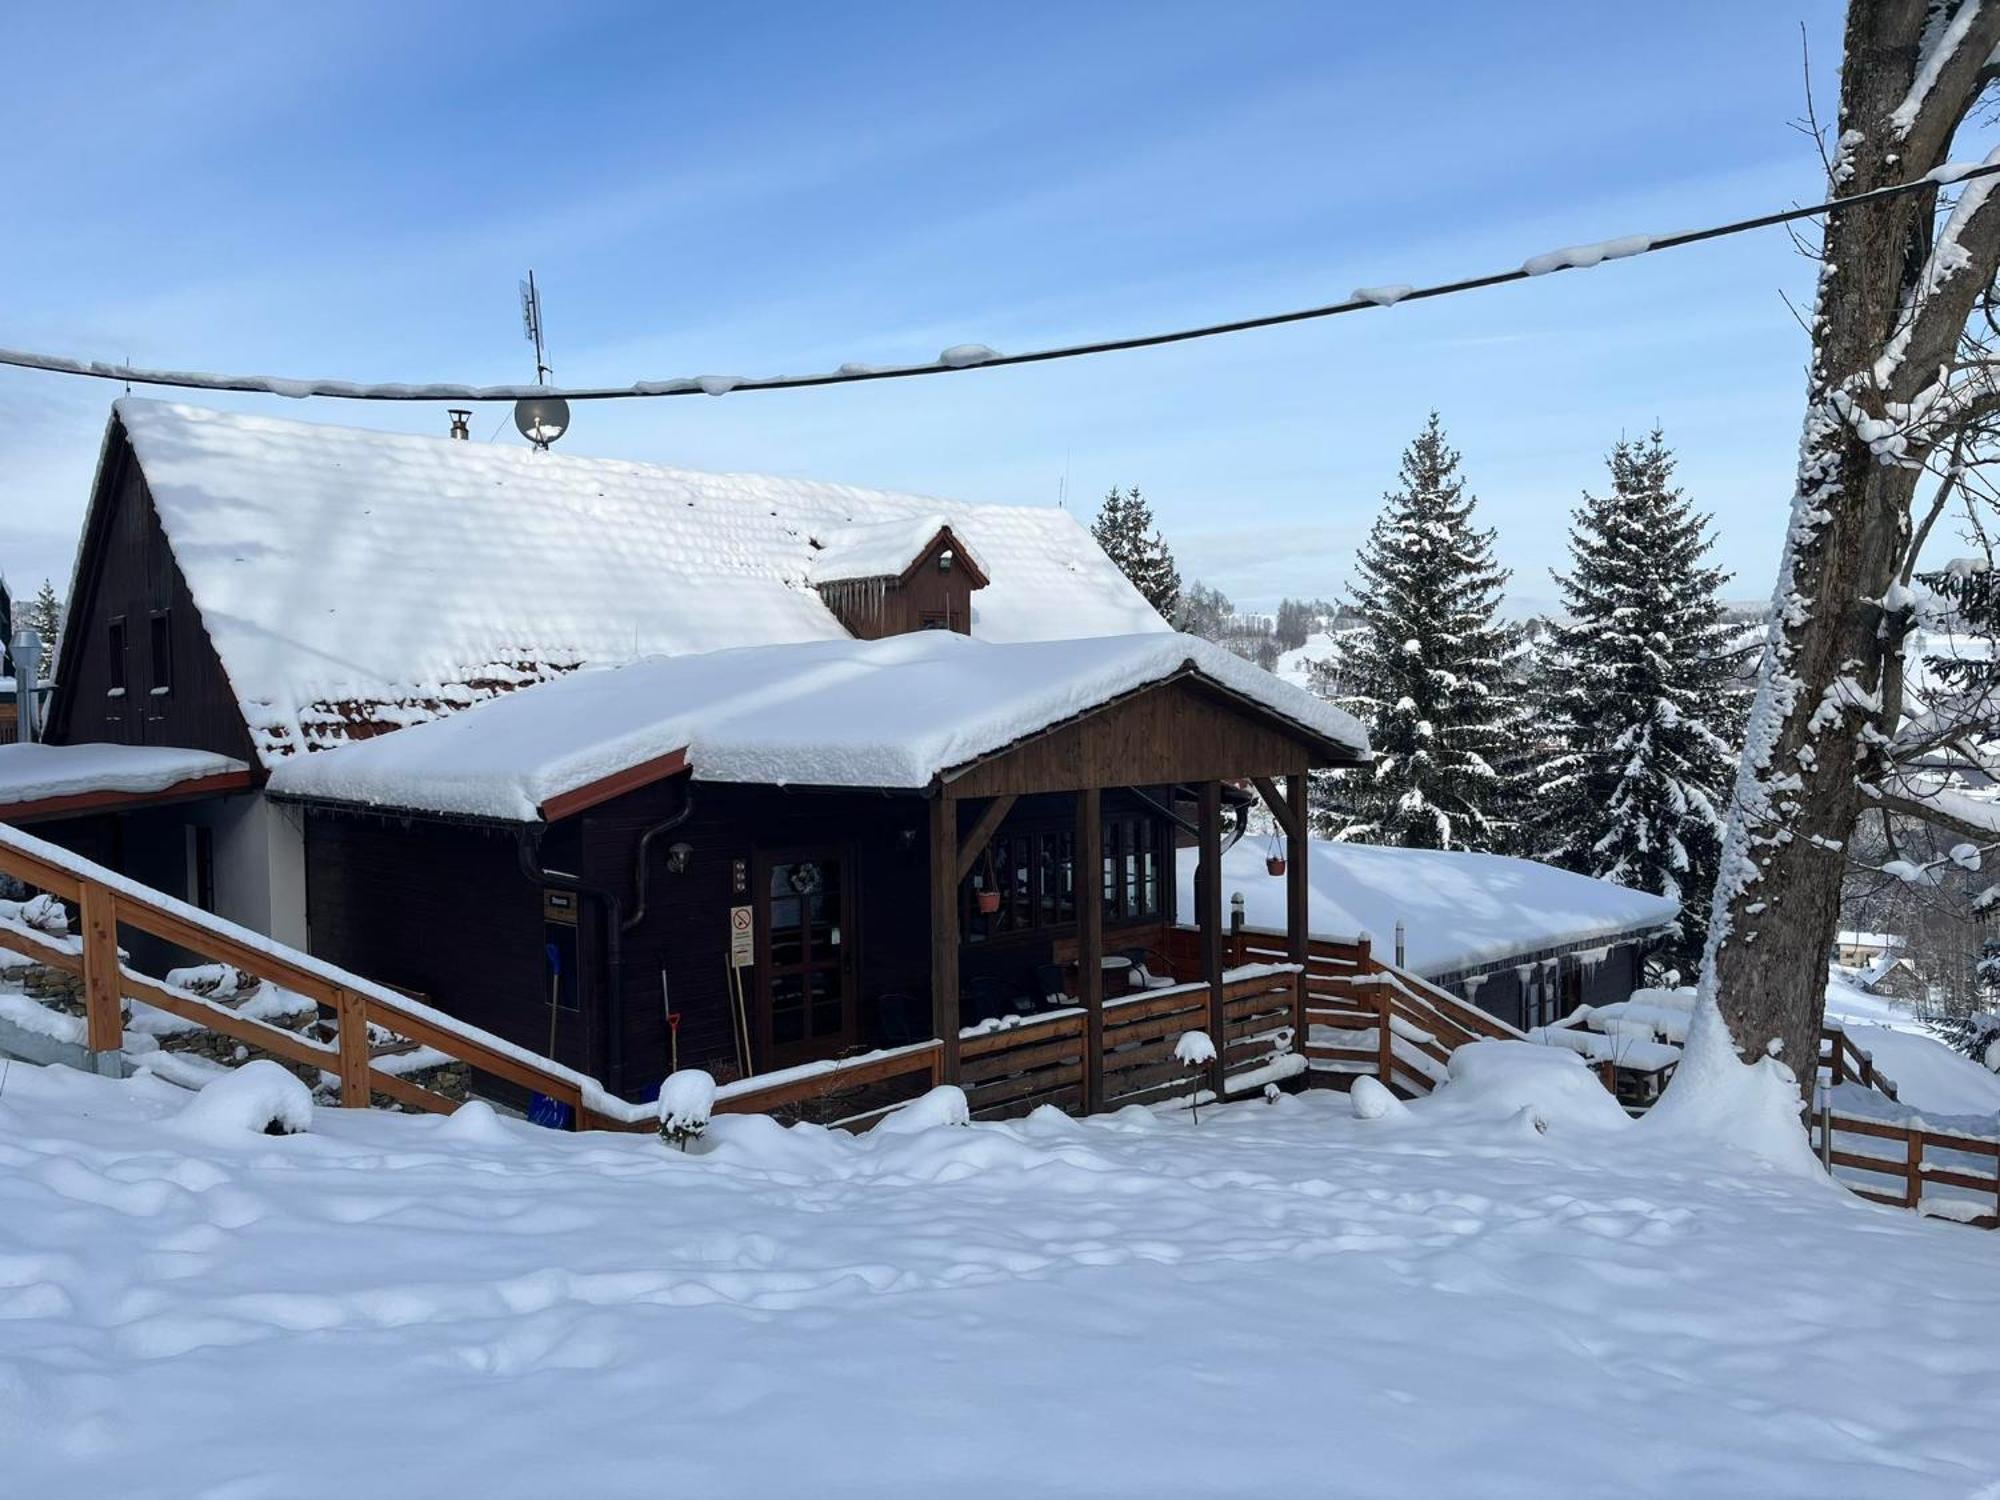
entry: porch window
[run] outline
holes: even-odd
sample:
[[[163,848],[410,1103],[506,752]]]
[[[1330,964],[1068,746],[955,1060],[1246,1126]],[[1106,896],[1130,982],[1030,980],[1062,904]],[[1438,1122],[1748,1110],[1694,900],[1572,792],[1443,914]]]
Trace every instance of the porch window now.
[[[1067,827],[1009,832],[995,837],[961,890],[961,931],[967,944],[1076,923],[1075,831]],[[1161,910],[1161,846],[1156,825],[1148,817],[1110,818],[1104,825],[1104,859],[1101,895],[1108,920],[1125,922],[1158,916]]]
[[[170,696],[172,689],[171,614],[166,610],[154,610],[149,617],[150,695],[157,698]]]
[[[126,667],[127,645],[125,616],[118,616],[109,621],[107,636],[107,650],[108,696],[119,697],[124,696],[127,684]]]

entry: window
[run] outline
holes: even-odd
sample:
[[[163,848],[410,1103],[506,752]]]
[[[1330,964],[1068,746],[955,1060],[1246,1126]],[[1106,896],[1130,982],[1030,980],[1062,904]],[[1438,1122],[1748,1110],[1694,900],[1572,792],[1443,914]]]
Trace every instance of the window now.
[[[155,610],[149,618],[150,695],[156,698],[165,697],[172,693],[171,616],[169,610]]]
[[[125,695],[127,682],[126,663],[127,645],[125,617],[119,616],[113,618],[109,623],[107,635],[107,657],[108,687],[107,696],[120,697]]]
[[[968,877],[961,892],[961,930],[968,944],[1076,923],[1075,835],[1072,826],[1065,827],[1011,831],[995,837]],[[1104,827],[1101,890],[1107,921],[1129,922],[1159,915],[1161,908],[1160,840],[1157,825],[1148,817],[1108,819]]]

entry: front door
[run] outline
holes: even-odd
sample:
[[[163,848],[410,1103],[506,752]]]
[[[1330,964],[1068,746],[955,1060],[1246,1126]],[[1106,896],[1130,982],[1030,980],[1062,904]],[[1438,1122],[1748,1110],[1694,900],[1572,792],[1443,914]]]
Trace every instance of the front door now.
[[[816,848],[766,853],[758,859],[759,922],[758,1055],[754,1061],[759,1072],[836,1055],[855,1044],[857,1033],[853,988],[852,896],[849,859],[838,849]]]

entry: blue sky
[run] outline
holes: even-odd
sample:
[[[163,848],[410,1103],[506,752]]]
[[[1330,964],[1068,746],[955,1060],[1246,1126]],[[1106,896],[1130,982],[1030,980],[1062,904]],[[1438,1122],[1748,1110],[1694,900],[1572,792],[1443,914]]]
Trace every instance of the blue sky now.
[[[1679,229],[1819,196],[1818,160],[1802,135],[1801,22],[1824,109],[1839,56],[1837,3],[1728,4],[555,5],[101,5],[15,9],[0,74],[0,125],[11,142],[0,344],[162,365],[370,379],[531,380],[514,287],[531,264],[543,287],[556,378],[574,383],[921,359],[960,341],[1014,349],[1333,300],[1356,286],[1438,279],[1611,234]],[[1142,486],[1184,566],[1249,605],[1339,590],[1407,438],[1440,408],[1522,600],[1548,599],[1570,509],[1616,437],[1663,423],[1694,497],[1716,515],[1733,597],[1767,594],[1790,490],[1807,348],[1781,294],[1808,301],[1812,268],[1777,230],[1467,297],[1147,353],[837,390],[582,407],[565,450],[834,479],[995,501],[1093,506],[1109,484]],[[113,386],[6,371],[0,385],[0,567],[18,586],[66,573]],[[441,409],[202,397],[314,420],[443,432]],[[498,406],[474,416],[479,441],[505,421]]]

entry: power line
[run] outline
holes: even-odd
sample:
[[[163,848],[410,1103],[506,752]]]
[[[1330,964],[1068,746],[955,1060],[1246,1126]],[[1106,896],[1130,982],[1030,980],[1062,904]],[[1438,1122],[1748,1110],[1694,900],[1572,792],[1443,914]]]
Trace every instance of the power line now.
[[[706,376],[640,381],[624,386],[561,387],[427,383],[370,384],[340,381],[150,369],[0,348],[0,366],[172,388],[379,401],[511,401],[540,397],[585,401],[812,388],[1043,363],[1164,346],[1472,292],[1551,274],[1683,247],[2000,174],[2000,152],[1982,164],[1946,164],[1917,179],[1861,193],[1674,234],[1628,236],[1537,255],[1511,269],[1423,286],[1390,286],[1361,289],[1340,302],[1174,330],[1003,354],[979,345],[956,346],[929,362],[887,366],[844,365],[831,372],[751,378]]]

